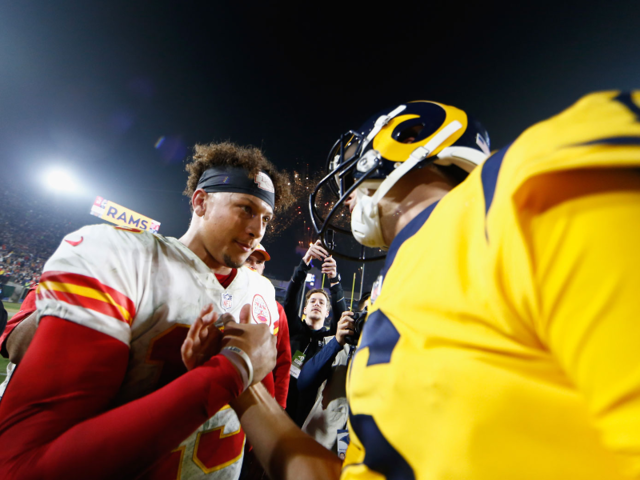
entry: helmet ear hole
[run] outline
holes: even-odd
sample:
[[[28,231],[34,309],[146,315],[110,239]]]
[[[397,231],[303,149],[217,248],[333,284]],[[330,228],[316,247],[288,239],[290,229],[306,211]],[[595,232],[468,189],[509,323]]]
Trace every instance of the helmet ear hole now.
[[[429,163],[432,167],[439,171],[446,177],[455,185],[462,183],[466,178],[468,176],[468,172],[467,172],[455,164],[451,164],[446,166],[440,165],[433,163]]]
[[[407,143],[407,144],[415,142],[426,125],[423,123],[418,123],[399,132],[395,133],[396,140],[400,143]]]

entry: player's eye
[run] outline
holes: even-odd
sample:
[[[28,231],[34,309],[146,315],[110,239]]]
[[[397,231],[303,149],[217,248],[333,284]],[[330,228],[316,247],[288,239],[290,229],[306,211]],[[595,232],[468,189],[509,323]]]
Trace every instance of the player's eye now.
[[[253,211],[251,207],[246,205],[241,205],[241,209],[248,215],[253,215]]]

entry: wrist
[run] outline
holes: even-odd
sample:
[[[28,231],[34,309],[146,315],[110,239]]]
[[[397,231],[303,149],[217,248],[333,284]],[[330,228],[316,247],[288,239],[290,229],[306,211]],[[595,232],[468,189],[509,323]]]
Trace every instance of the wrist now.
[[[227,404],[242,394],[244,390],[244,386],[240,372],[227,357],[219,354],[214,356],[202,365],[190,371],[186,374],[193,377],[195,382],[200,382],[206,395],[205,406],[209,418],[215,414],[223,405]]]
[[[258,382],[258,383],[248,388],[243,394],[239,396],[231,402],[231,404],[241,422],[244,415],[251,407],[255,407],[261,405],[264,407],[268,407],[272,405],[272,397],[262,383]]]
[[[227,360],[231,365],[234,372],[236,373],[240,380],[241,386],[240,394],[246,391],[248,387],[248,373],[246,368],[231,355],[220,352],[219,355]]]
[[[248,355],[241,349],[235,346],[226,346],[221,350],[220,354],[227,358],[232,364],[242,377],[242,381],[244,386],[243,391],[247,389],[253,382],[253,365]]]

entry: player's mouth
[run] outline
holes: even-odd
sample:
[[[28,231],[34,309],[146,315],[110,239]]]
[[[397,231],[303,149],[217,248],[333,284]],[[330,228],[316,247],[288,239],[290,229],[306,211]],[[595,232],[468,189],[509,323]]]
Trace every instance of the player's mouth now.
[[[254,248],[249,244],[244,243],[237,241],[234,242],[239,246],[242,251],[247,252],[252,252]]]

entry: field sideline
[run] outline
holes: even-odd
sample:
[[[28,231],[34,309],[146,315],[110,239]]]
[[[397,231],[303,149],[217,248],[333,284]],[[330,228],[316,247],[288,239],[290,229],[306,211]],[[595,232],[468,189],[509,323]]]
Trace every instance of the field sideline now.
[[[8,314],[8,318],[10,318],[18,312],[20,308],[21,304],[19,303],[13,303],[5,302],[4,306]],[[3,382],[6,371],[6,366],[9,362],[9,360],[3,357],[0,357],[0,382]]]

